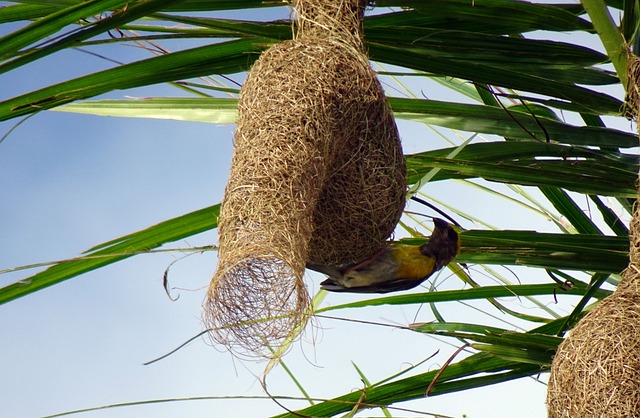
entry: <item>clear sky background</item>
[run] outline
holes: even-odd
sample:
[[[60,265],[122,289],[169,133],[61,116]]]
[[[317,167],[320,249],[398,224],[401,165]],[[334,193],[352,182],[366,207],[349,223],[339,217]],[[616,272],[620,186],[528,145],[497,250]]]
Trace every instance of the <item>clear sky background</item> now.
[[[36,417],[78,409],[133,401],[215,396],[265,396],[255,376],[260,376],[265,364],[243,363],[201,338],[164,360],[145,367],[143,363],[164,354],[203,330],[200,307],[217,262],[215,252],[206,252],[181,259],[181,253],[162,253],[134,257],[0,306],[0,402],[4,417]],[[219,202],[227,179],[232,153],[233,126],[154,120],[100,117],[43,111],[17,128],[0,146],[0,269],[74,257],[91,246]],[[362,387],[354,362],[373,383],[433,355],[416,373],[439,368],[459,346],[459,341],[439,339],[397,329],[320,318],[284,359],[311,397],[330,398]],[[529,378],[501,385],[396,405],[453,417],[488,418],[544,418],[546,386]],[[285,411],[270,400],[232,400],[189,400],[110,409],[78,415],[89,417],[265,417]],[[460,183],[448,182],[428,185],[424,191],[501,228],[555,231],[553,224],[525,210]],[[79,51],[69,51],[0,77],[0,100],[56,82],[115,65]],[[397,325],[434,320],[429,306],[378,307],[337,312],[339,316]],[[516,330],[520,324],[483,304],[441,304],[441,313],[449,320],[488,323]],[[406,153],[449,146],[435,132],[417,124],[399,123]],[[271,394],[299,396],[299,392],[280,367],[273,371],[267,380]],[[104,95],[109,98],[183,95],[180,91],[167,85]],[[125,61],[149,56],[148,52],[120,45],[100,51],[109,58]],[[172,244],[171,248],[210,245],[218,241],[214,231]],[[169,281],[179,299],[172,303],[163,290],[162,276],[170,264],[179,259],[170,269]],[[325,306],[369,298],[350,294],[328,294]],[[260,20],[286,16],[286,10],[262,10],[241,18]],[[517,275],[525,282],[547,281],[543,271],[521,269]],[[443,288],[462,288],[460,281],[446,269],[438,276]],[[0,286],[30,276],[35,270],[0,275]],[[431,97],[446,93],[434,85],[410,87]],[[566,298],[552,308],[559,312],[570,312],[574,300]],[[527,313],[538,314],[527,301],[514,299],[510,302]],[[479,267],[471,266],[473,278],[485,284],[492,284]],[[307,274],[308,288],[315,293],[322,276]],[[0,123],[0,136],[15,126],[16,120]],[[301,408],[304,403],[287,401],[288,408]],[[15,30],[15,26],[0,27],[0,35]],[[427,213],[426,209],[412,203],[410,209]],[[417,416],[406,412],[391,412],[395,416]],[[380,411],[369,411],[363,416],[381,416]],[[464,220],[465,228],[480,227]],[[186,47],[176,42],[169,49]]]

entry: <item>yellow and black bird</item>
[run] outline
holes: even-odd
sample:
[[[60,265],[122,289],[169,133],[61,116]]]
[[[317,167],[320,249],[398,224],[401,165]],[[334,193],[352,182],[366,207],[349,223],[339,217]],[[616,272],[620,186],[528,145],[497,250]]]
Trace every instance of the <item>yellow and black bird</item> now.
[[[329,277],[321,283],[321,288],[329,291],[340,292],[365,293],[385,293],[410,289],[419,285],[434,273],[444,267],[460,253],[460,242],[459,235],[453,227],[442,219],[434,218],[434,229],[428,242],[420,246],[393,243],[389,243],[374,255],[360,262],[338,268],[308,264],[308,268],[328,275]]]

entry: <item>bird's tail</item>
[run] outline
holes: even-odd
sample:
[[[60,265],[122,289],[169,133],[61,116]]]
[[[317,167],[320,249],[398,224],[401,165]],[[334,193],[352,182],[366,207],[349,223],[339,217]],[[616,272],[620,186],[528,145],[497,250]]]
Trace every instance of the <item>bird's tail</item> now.
[[[340,278],[343,274],[343,272],[338,268],[334,267],[311,264],[308,263],[306,266],[307,268],[324,274],[328,276],[336,278]]]

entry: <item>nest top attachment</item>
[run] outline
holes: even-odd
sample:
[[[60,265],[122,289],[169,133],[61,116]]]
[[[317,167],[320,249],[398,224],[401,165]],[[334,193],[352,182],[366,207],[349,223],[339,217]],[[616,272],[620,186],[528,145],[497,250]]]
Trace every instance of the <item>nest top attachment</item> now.
[[[318,37],[326,39],[334,39],[344,43],[352,43],[364,52],[363,29],[363,22],[364,12],[367,2],[360,0],[294,0],[296,22],[294,39],[306,37]]]

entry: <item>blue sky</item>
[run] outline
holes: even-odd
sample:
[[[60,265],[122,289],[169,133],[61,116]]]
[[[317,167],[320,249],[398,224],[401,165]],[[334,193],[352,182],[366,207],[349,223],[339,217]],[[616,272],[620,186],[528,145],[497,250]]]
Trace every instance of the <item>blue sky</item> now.
[[[169,279],[180,299],[172,303],[162,287],[162,277],[169,264],[183,256],[178,252],[138,256],[0,306],[0,333],[3,337],[0,364],[0,401],[7,417],[35,417],[89,407],[144,400],[205,396],[265,395],[255,377],[261,375],[264,364],[242,363],[201,338],[165,360],[146,367],[141,364],[173,349],[202,330],[201,306],[209,279],[216,269],[216,254],[208,251],[179,260],[171,267]],[[76,256],[91,246],[221,201],[231,159],[233,127],[170,121],[100,117],[43,111],[17,128],[0,146],[0,269]],[[437,353],[416,372],[436,369],[457,349],[454,341],[440,340],[407,331],[321,319],[310,329],[284,360],[312,396],[333,397],[359,388],[361,383],[352,360],[373,383]],[[544,386],[528,378],[510,384],[406,403],[398,406],[458,417],[545,417]],[[94,417],[210,417],[267,416],[284,411],[270,400],[193,400],[104,410],[80,415]],[[0,76],[1,99],[113,65],[77,51],[68,51],[36,65]],[[475,205],[474,214],[506,228],[554,230],[548,223],[515,206],[496,208],[497,201],[467,186],[452,183],[428,185],[427,192],[454,205]],[[406,325],[411,322],[434,320],[428,307],[381,307],[341,312],[342,316]],[[413,123],[399,124],[407,152],[448,146],[435,133]],[[280,367],[272,372],[267,382],[272,394],[299,396],[294,384]],[[107,97],[178,95],[179,91],[165,85],[131,91],[110,93]],[[482,315],[472,306],[442,305],[442,312],[448,319],[469,320],[470,315]],[[213,231],[171,245],[175,247],[210,245],[218,239]],[[110,57],[127,61],[146,54],[133,48],[121,47],[104,51]],[[365,298],[357,295],[329,294],[324,304],[337,304]],[[28,276],[24,271],[0,276],[0,286]],[[316,290],[322,276],[306,276],[309,289]],[[6,133],[17,121],[0,122],[0,135]],[[494,409],[498,398],[504,407],[500,412]],[[460,287],[453,278],[445,286]],[[304,405],[299,403],[286,403],[291,409]],[[569,300],[559,310],[570,310]],[[445,269],[439,279],[451,276]]]

